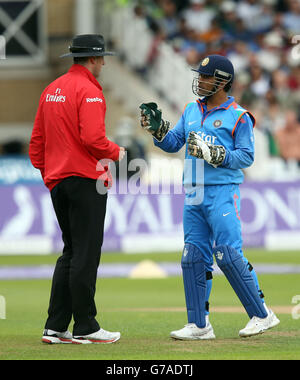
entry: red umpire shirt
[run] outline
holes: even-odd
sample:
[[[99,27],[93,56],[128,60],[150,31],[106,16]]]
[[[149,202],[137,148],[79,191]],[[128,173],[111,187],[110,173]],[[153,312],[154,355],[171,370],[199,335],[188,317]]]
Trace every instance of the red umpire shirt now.
[[[109,170],[98,164],[99,160],[103,159],[118,160],[120,147],[106,138],[105,123],[106,105],[101,86],[89,70],[79,64],[74,64],[67,73],[54,81],[45,89],[41,96],[37,113],[35,120],[29,148],[29,155],[33,166],[40,170],[45,184],[51,191],[62,179],[72,176],[76,176],[94,179],[101,177],[107,185],[111,178]]]

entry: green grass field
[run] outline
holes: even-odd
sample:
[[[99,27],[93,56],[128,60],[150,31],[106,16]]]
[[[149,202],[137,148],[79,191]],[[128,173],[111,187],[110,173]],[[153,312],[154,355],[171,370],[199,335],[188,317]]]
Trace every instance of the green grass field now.
[[[47,312],[51,280],[0,280],[0,294],[6,298],[6,319],[0,320],[0,360],[130,360],[184,360],[219,359],[300,360],[300,319],[293,319],[291,312],[293,307],[292,300],[293,296],[300,295],[300,274],[269,275],[259,275],[260,284],[266,295],[266,301],[274,310],[282,322],[278,327],[260,336],[244,339],[238,338],[238,331],[246,325],[248,318],[240,308],[240,304],[224,276],[214,276],[211,304],[212,310],[210,320],[214,328],[217,339],[213,341],[182,342],[170,340],[169,331],[181,328],[186,322],[185,302],[181,277],[171,277],[163,279],[98,279],[96,300],[99,320],[103,328],[113,331],[121,331],[122,335],[120,342],[110,345],[90,345],[86,346],[68,345],[59,345],[49,346],[41,343],[41,335]],[[259,263],[275,263],[300,264],[300,252],[270,252],[250,250],[245,253],[252,264]],[[133,255],[103,254],[102,263],[138,262],[145,259],[156,261],[180,261],[180,253],[168,254]],[[0,265],[39,265],[54,264],[58,256],[0,256]]]

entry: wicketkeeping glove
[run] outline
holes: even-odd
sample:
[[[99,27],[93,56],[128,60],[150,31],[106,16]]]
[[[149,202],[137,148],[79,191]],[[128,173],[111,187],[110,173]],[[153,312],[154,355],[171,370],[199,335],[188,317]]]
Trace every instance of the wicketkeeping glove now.
[[[194,156],[198,158],[203,159],[213,166],[217,167],[221,165],[225,159],[226,151],[224,147],[220,145],[214,145],[204,142],[202,138],[198,134],[194,132],[190,132],[187,140],[188,146],[188,154]]]
[[[162,112],[158,108],[157,103],[144,103],[140,105],[141,113],[141,124],[142,128],[152,134],[157,140],[161,142],[164,138],[168,132],[170,128],[170,122],[162,120]]]

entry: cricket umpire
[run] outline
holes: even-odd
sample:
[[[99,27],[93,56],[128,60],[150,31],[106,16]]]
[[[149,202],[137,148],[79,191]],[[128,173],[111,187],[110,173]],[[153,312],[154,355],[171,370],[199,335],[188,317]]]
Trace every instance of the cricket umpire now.
[[[96,289],[97,270],[100,260],[107,200],[107,194],[99,194],[96,189],[97,179],[101,178],[105,187],[109,188],[111,184],[111,177],[108,166],[100,166],[100,160],[118,161],[124,157],[125,150],[106,138],[105,121],[106,105],[101,86],[97,80],[104,64],[104,57],[115,53],[105,51],[104,37],[100,35],[90,34],[75,36],[69,48],[70,52],[60,57],[72,57],[74,62],[69,71],[50,84],[42,93],[35,120],[29,150],[29,155],[33,166],[40,170],[45,184],[50,191],[55,212],[61,229],[64,244],[63,253],[57,261],[53,277],[48,317],[42,339],[46,343],[74,343],[78,344],[99,343],[112,343],[120,339],[120,333],[107,331],[101,328],[96,318],[97,312],[94,298]],[[73,334],[67,331],[72,318],[74,319]]]

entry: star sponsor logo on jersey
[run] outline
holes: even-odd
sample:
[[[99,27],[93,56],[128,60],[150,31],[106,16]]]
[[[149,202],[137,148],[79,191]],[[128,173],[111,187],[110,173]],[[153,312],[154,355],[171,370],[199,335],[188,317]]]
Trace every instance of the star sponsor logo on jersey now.
[[[86,98],[86,102],[89,103],[95,103],[99,102],[102,103],[103,101],[103,99],[96,97],[92,98]]]
[[[209,144],[213,144],[214,145],[217,138],[216,136],[209,135],[203,132],[197,132],[197,133],[203,141]]]
[[[66,101],[66,96],[65,96],[61,94],[62,90],[59,88],[57,88],[54,94],[47,94],[46,97],[46,102],[63,103]]]

